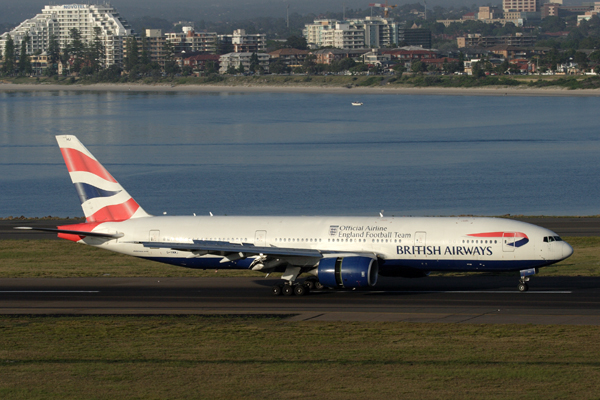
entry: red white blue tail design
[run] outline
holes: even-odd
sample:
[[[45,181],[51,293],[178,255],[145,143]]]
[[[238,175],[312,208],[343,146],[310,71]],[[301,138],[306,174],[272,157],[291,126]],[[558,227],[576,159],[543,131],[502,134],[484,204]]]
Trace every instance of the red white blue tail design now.
[[[56,136],[56,137],[72,181],[76,187],[87,222],[123,221],[129,219],[149,216],[100,163],[75,136],[67,135]]]

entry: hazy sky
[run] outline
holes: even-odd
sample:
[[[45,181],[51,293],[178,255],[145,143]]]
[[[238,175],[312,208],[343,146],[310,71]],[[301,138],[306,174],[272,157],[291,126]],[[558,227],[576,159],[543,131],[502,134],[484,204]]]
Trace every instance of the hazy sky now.
[[[287,4],[289,4],[290,12],[309,13],[319,13],[327,11],[341,11],[345,3],[347,8],[362,9],[368,8],[368,4],[372,2],[386,2],[371,0],[230,0],[143,0],[115,0],[110,2],[126,19],[132,19],[144,16],[163,17],[167,19],[215,20],[228,19],[240,19],[259,16],[278,16],[285,17]],[[0,15],[0,22],[19,22],[32,17],[51,1],[45,0],[0,0],[0,7],[3,11]],[[446,7],[452,5],[457,6],[490,3],[490,1],[480,0],[427,0],[428,7],[439,5]],[[402,2],[390,1],[389,3],[399,5],[417,3],[419,0],[410,0]],[[73,4],[79,2],[68,2],[54,1],[53,4]],[[502,1],[491,1],[493,5]],[[82,5],[88,1],[80,1]]]

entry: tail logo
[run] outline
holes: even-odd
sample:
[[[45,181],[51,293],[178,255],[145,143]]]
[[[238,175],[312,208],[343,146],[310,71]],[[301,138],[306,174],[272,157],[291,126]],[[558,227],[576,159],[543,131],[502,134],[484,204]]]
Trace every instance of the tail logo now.
[[[58,141],[64,160],[81,202],[87,222],[119,221],[148,215],[139,205],[85,147],[75,136],[56,136]]]

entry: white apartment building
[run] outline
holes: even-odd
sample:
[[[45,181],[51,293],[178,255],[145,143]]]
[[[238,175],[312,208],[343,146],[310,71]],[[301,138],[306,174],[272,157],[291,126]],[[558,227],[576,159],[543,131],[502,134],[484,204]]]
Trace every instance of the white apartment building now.
[[[316,20],[311,24],[306,24],[303,33],[309,46],[313,48],[326,47],[330,46],[335,48],[350,49],[379,48],[389,46],[393,46],[398,44],[398,37],[399,25],[393,19],[377,17],[367,17],[363,19],[354,19],[345,21],[327,20]]]
[[[251,53],[265,51],[266,49],[266,34],[247,34],[244,29],[235,29],[232,35],[219,35],[218,37],[222,44],[231,44],[234,52],[238,53],[247,52]]]
[[[166,40],[174,44],[176,49],[181,51],[204,52],[208,52],[212,53],[216,52],[217,46],[217,32],[195,32],[192,26],[184,26],[181,33],[166,33]]]
[[[260,66],[262,67],[264,71],[268,72],[269,66],[269,62],[270,58],[269,54],[264,53],[246,52],[237,52],[225,54],[220,56],[219,61],[220,68],[219,69],[219,74],[225,74],[231,65],[238,70],[240,65],[243,65],[245,71],[249,71],[250,68],[251,58],[253,54],[256,54],[258,58]]]
[[[511,12],[509,11],[517,12],[537,12],[541,10],[541,6],[542,0],[503,0],[503,12]]]
[[[4,52],[7,38],[9,34],[15,43],[15,49],[19,48],[24,37],[28,34],[31,39],[27,47],[27,53],[31,55],[37,51],[44,53],[48,50],[49,42],[51,35],[55,35],[59,42],[62,50],[70,43],[69,31],[74,28],[78,29],[84,42],[91,42],[94,38],[94,28],[100,28],[100,36],[105,48],[105,66],[122,63],[123,55],[123,44],[127,36],[133,35],[133,31],[129,25],[111,5],[73,4],[66,5],[46,5],[41,13],[30,19],[26,20],[11,31],[0,35],[0,51]]]

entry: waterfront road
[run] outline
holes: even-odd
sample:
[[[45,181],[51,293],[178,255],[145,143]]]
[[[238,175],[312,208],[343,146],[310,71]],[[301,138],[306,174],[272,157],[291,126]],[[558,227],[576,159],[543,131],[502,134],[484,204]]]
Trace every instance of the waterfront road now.
[[[600,236],[600,218],[596,217],[522,217],[517,219],[547,228],[554,231],[561,236]],[[11,220],[0,220],[0,240],[15,239],[57,239],[56,234],[44,232],[14,230],[13,227],[24,226],[55,228],[59,225],[65,225],[83,222],[83,220],[70,219],[56,220],[24,220],[15,219]]]
[[[564,277],[554,278],[532,277],[529,292],[521,293],[516,290],[517,276],[469,276],[465,277],[432,277],[415,279],[381,278],[377,286],[368,290],[344,291],[323,290],[313,292],[306,296],[272,296],[269,289],[278,280],[261,278],[78,278],[50,279],[34,278],[0,279],[0,314],[91,315],[183,315],[188,314],[281,315],[290,321],[405,321],[409,322],[549,324],[600,325],[600,278]]]

